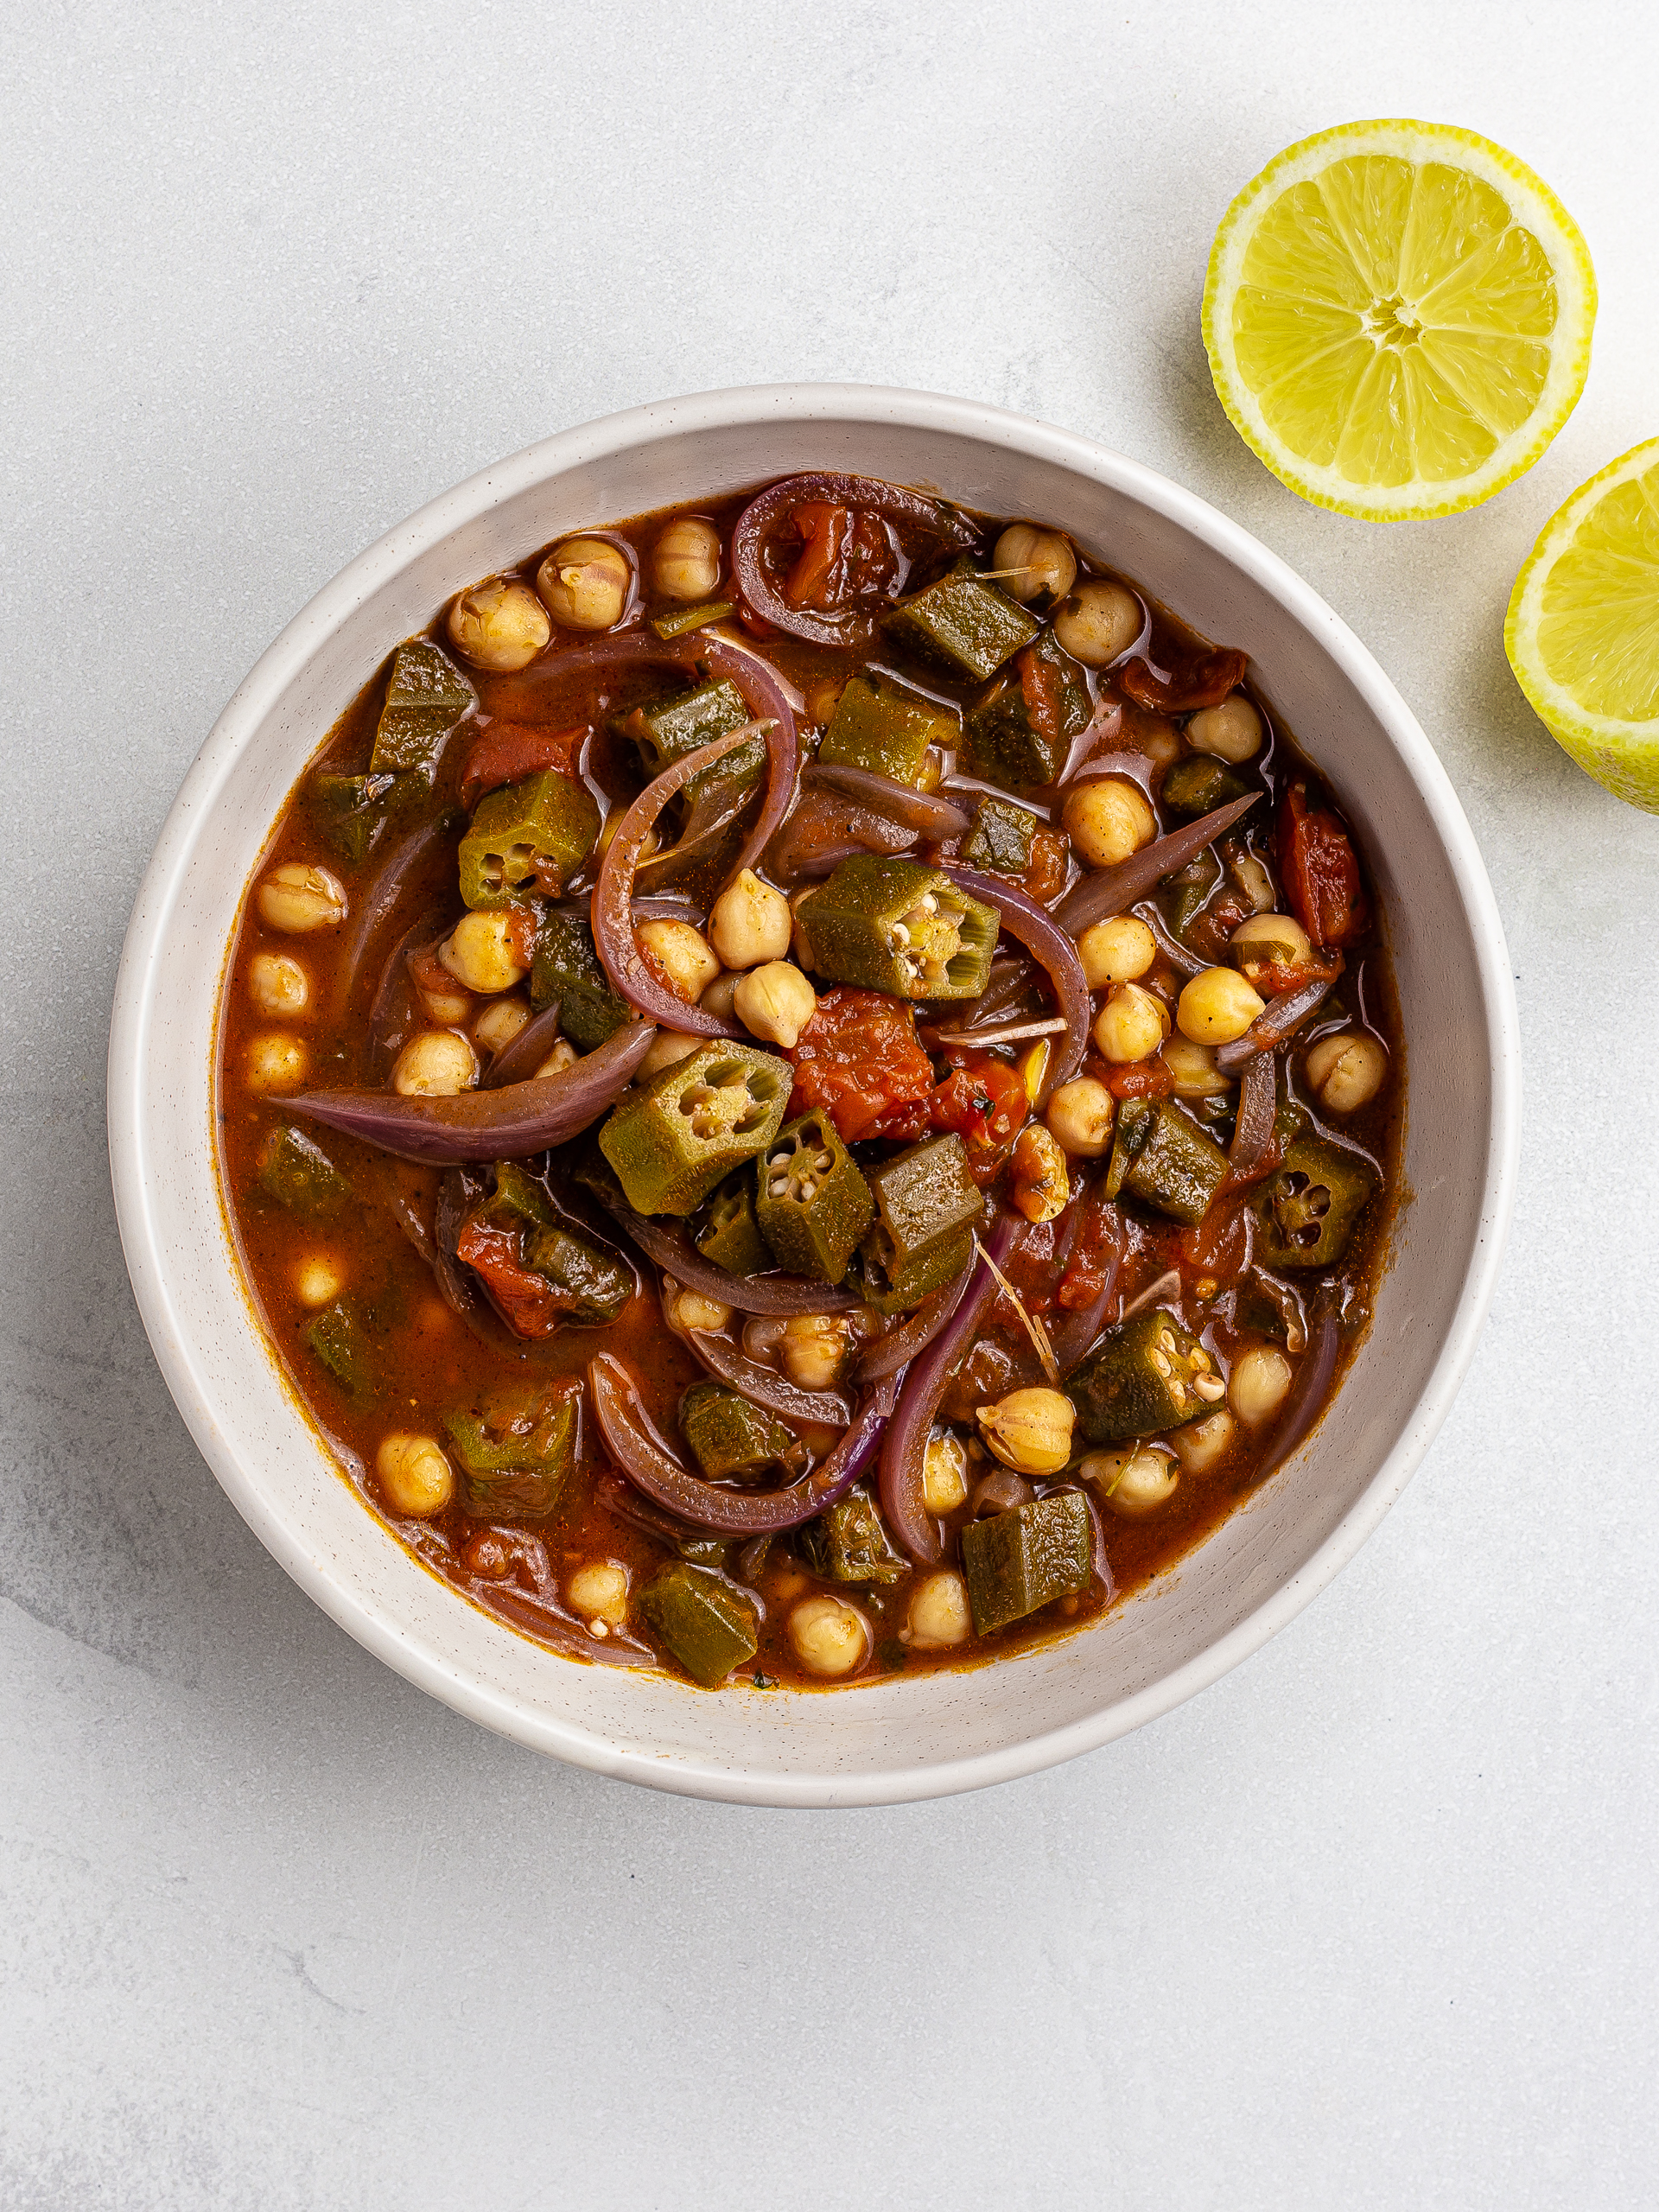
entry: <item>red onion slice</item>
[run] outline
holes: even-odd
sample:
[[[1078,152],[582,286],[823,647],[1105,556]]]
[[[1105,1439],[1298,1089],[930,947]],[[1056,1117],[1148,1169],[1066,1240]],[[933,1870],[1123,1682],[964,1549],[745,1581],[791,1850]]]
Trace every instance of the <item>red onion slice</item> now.
[[[684,1332],[685,1340],[709,1373],[728,1382],[742,1395],[787,1421],[815,1422],[839,1429],[849,1425],[853,1409],[845,1397],[834,1391],[814,1392],[800,1388],[778,1372],[751,1359],[728,1339],[710,1332],[691,1329]]]
[[[1114,1300],[1123,1254],[1123,1224],[1116,1206],[1106,1222],[1101,1224],[1103,1248],[1106,1236],[1111,1238],[1110,1249],[1102,1249],[1104,1262],[1102,1287],[1086,1308],[1060,1310],[1065,1316],[1050,1327],[1050,1341],[1056,1362],[1063,1375],[1073,1369],[1088,1353],[1104,1328],[1106,1315]]]
[[[1277,1099],[1275,1065],[1270,1053],[1259,1053],[1248,1063],[1243,1071],[1227,1179],[1229,1188],[1236,1188],[1257,1177],[1273,1153]]]
[[[333,1014],[337,1019],[348,1007],[364,977],[374,939],[448,834],[442,819],[424,823],[410,833],[378,870],[372,893],[353,920],[340,950],[333,996]]]
[[[988,1259],[1004,1268],[1021,1241],[1026,1224],[1016,1217],[1003,1215],[984,1239],[984,1251],[950,1323],[909,1370],[880,1450],[880,1493],[882,1512],[901,1546],[918,1565],[934,1565],[942,1554],[937,1527],[924,1502],[923,1480],[926,1446],[950,1372],[979,1329],[1000,1288]]]
[[[753,865],[786,816],[795,797],[799,757],[795,711],[783,677],[759,656],[715,634],[705,639],[702,656],[713,671],[729,678],[741,694],[756,724],[767,724],[768,781],[761,809],[731,869],[732,876]]]
[[[1103,918],[1127,912],[1136,901],[1147,896],[1165,876],[1183,867],[1233,825],[1262,795],[1255,791],[1150,844],[1117,865],[1086,874],[1058,902],[1054,917],[1074,935]]]
[[[1316,1313],[1310,1326],[1307,1348],[1285,1405],[1283,1415],[1253,1479],[1260,1483],[1283,1464],[1306,1438],[1323,1412],[1325,1397],[1335,1372],[1340,1345],[1340,1326],[1333,1308],[1327,1300]]]
[[[891,1379],[864,1396],[851,1424],[826,1458],[802,1481],[772,1491],[743,1491],[706,1482],[683,1467],[654,1426],[627,1370],[611,1353],[600,1352],[588,1364],[589,1391],[600,1428],[620,1467],[648,1498],[685,1519],[722,1533],[751,1535],[794,1528],[828,1508],[855,1485],[872,1456],[894,1394]]]
[[[482,1078],[481,1088],[493,1090],[534,1077],[535,1071],[550,1053],[560,1035],[559,1025],[560,1002],[556,998],[539,1013],[535,1014],[494,1058]]]
[[[855,1292],[783,1274],[744,1278],[728,1274],[701,1256],[682,1226],[647,1219],[629,1208],[619,1192],[596,1188],[593,1193],[644,1254],[683,1286],[746,1313],[771,1317],[852,1310],[861,1303]]]
[[[523,1157],[563,1142],[587,1128],[620,1095],[646,1052],[656,1031],[653,1023],[632,1023],[572,1066],[553,1076],[451,1096],[398,1096],[380,1091],[346,1090],[298,1094],[286,1102],[292,1109],[405,1159],[442,1165]]]
[[[1039,1106],[1077,1071],[1087,1047],[1091,1009],[1088,983],[1071,935],[1024,892],[1001,878],[951,862],[944,864],[946,875],[969,895],[994,906],[1001,915],[1003,929],[1025,945],[1049,975],[1058,1010],[1068,1025],[1063,1041],[1058,1039],[1038,1098]]]
[[[1217,1067],[1224,1073],[1236,1074],[1284,1041],[1315,1012],[1338,980],[1334,975],[1316,979],[1272,1001],[1241,1037],[1216,1049]]]
[[[894,527],[901,542],[924,540],[931,547],[968,551],[976,544],[979,534],[976,527],[924,495],[874,479],[835,473],[811,473],[779,480],[758,494],[739,517],[731,538],[733,571],[748,607],[785,633],[821,644],[855,646],[868,645],[874,634],[874,619],[867,612],[853,607],[831,615],[791,607],[774,588],[762,555],[768,536],[797,505],[817,500],[874,512]]]
[[[452,1166],[442,1180],[435,1210],[433,1238],[432,1268],[443,1301],[481,1342],[494,1351],[521,1360],[524,1355],[524,1344],[504,1324],[458,1258],[457,1240],[461,1224],[474,1197],[481,1193],[481,1183],[475,1179],[470,1190],[462,1169]]]
[[[870,1382],[899,1371],[929,1346],[951,1319],[973,1274],[970,1260],[956,1278],[932,1293],[902,1324],[873,1343],[859,1360],[855,1376],[859,1382]]]
[[[920,836],[939,842],[967,834],[971,818],[963,809],[880,773],[854,766],[814,761],[804,772],[803,782],[834,789],[890,817]]]

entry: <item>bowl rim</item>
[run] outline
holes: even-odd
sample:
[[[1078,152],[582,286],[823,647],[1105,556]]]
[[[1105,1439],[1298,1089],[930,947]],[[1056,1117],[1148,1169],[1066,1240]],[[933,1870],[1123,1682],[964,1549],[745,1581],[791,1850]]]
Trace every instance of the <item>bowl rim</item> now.
[[[1294,1618],[1357,1553],[1405,1488],[1452,1406],[1490,1309],[1515,1199],[1520,1147],[1519,1020],[1503,925],[1475,837],[1445,769],[1399,692],[1358,638],[1285,561],[1197,494],[1090,438],[984,403],[906,388],[835,382],[730,387],[636,406],[554,434],[469,476],[397,524],[321,588],[264,651],[217,718],[170,807],[134,904],[117,976],[107,1065],[107,1129],[118,1225],[137,1304],[160,1370],[196,1445],[238,1511],[293,1580],[357,1642],[421,1688],[495,1732],[588,1770],[695,1797],[780,1806],[879,1805],[931,1799],[1020,1778],[1098,1748],[1163,1715],[1219,1678]],[[1486,1023],[1491,1081],[1479,1224],[1448,1333],[1427,1383],[1380,1468],[1315,1553],[1229,1631],[1167,1675],[1086,1716],[987,1751],[870,1774],[792,1773],[628,1748],[567,1719],[531,1716],[440,1656],[412,1644],[388,1607],[368,1601],[296,1539],[213,1419],[188,1337],[175,1306],[149,1194],[140,1109],[159,961],[195,840],[242,753],[318,643],[409,563],[461,527],[579,462],[599,461],[661,435],[782,421],[898,422],[1009,449],[1096,480],[1173,522],[1249,575],[1334,662],[1375,714],[1425,803],[1468,914]]]

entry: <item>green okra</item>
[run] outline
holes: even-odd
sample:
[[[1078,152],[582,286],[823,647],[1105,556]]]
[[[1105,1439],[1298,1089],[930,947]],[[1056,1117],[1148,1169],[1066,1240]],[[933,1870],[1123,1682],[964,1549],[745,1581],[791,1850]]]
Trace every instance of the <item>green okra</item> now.
[[[315,1315],[302,1332],[302,1340],[340,1386],[353,1397],[364,1398],[374,1389],[378,1377],[374,1351],[359,1310],[354,1301],[346,1297],[334,1301]]]
[[[444,1427],[461,1472],[465,1505],[474,1516],[503,1522],[544,1521],[556,1508],[575,1462],[581,1385],[568,1376],[549,1385],[514,1384],[492,1391],[474,1408],[454,1409],[445,1416]]]
[[[826,1113],[815,1108],[782,1128],[756,1162],[755,1221],[778,1267],[833,1286],[841,1282],[875,1211],[869,1187]]]
[[[960,1276],[974,1257],[974,1230],[965,1226],[939,1237],[919,1252],[903,1261],[884,1261],[877,1246],[878,1230],[873,1227],[860,1249],[864,1301],[887,1318],[911,1312],[932,1293]]]
[[[1058,1599],[1086,1591],[1092,1578],[1092,1548],[1089,1507],[1080,1493],[1075,1490],[1053,1492],[1009,1511],[968,1524],[960,1537],[963,1567],[976,1634],[984,1635],[1027,1616]]]
[[[770,1469],[800,1464],[803,1453],[798,1439],[781,1421],[728,1386],[712,1379],[690,1385],[680,1402],[679,1419],[682,1433],[703,1476],[710,1481],[756,1479]]]
[[[734,682],[723,679],[649,703],[613,719],[612,728],[617,734],[629,737],[639,747],[645,772],[653,778],[677,760],[742,727],[753,718]],[[766,754],[765,737],[759,734],[709,768],[700,772],[683,786],[684,803],[690,807],[711,774],[754,784],[765,771]]]
[[[725,1176],[766,1149],[781,1126],[793,1081],[793,1069],[782,1059],[750,1046],[716,1039],[670,1066],[618,1102],[600,1132],[599,1143],[636,1212],[689,1215]]]
[[[955,747],[961,733],[958,710],[925,696],[879,671],[853,677],[844,687],[819,746],[817,757],[822,763],[868,770],[912,786],[919,782],[929,747]]]
[[[1116,1200],[1121,1191],[1185,1226],[1195,1226],[1203,1220],[1227,1172],[1227,1156],[1217,1141],[1179,1107],[1167,1100],[1126,1100],[1120,1108],[1106,1182],[1106,1197]]]
[[[1265,1266],[1276,1268],[1312,1268],[1333,1267],[1344,1255],[1360,1217],[1381,1181],[1376,1167],[1363,1154],[1309,1132],[1297,1135],[1286,1150],[1281,1167],[1268,1180],[1256,1204],[1255,1255]]]
[[[439,758],[448,734],[477,702],[474,688],[454,663],[429,639],[419,637],[408,640],[396,650],[370,761],[371,773],[410,774],[429,786],[435,779]]]
[[[1195,753],[1175,763],[1166,774],[1160,794],[1163,805],[1182,819],[1195,819],[1243,797],[1253,787],[1230,766],[1212,757]]]
[[[319,1216],[336,1211],[350,1196],[350,1185],[327,1153],[309,1135],[292,1125],[282,1125],[273,1130],[259,1151],[258,1179],[264,1194],[289,1210],[302,1215]]]
[[[1156,1306],[1142,1310],[1108,1332],[1102,1342],[1065,1381],[1065,1389],[1077,1410],[1080,1433],[1093,1445],[1158,1433],[1211,1413],[1225,1395],[1210,1354],[1173,1313]]]
[[[975,571],[971,562],[963,557],[944,577],[909,600],[887,620],[891,632],[909,646],[980,681],[988,681],[1002,664],[1039,635],[1040,626],[1023,607]]]
[[[1033,671],[1052,702],[1052,712],[1040,722],[1031,715],[1024,683],[1011,677],[995,694],[968,715],[963,728],[966,762],[974,773],[1012,789],[1052,784],[1063,772],[1074,738],[1088,727],[1093,709],[1081,667],[1062,650],[1046,630],[1029,651],[1037,666]]]
[[[818,1578],[847,1583],[887,1585],[898,1581],[909,1571],[906,1560],[894,1550],[876,1507],[861,1484],[796,1532],[795,1541],[804,1563]]]
[[[1032,842],[1039,820],[1033,812],[1010,800],[988,797],[981,800],[973,828],[962,849],[963,861],[976,868],[1015,876],[1025,875],[1030,866]]]
[[[696,1249],[708,1261],[735,1276],[748,1276],[770,1270],[775,1262],[756,1220],[754,1180],[746,1167],[728,1179],[709,1196],[692,1238]]]
[[[861,854],[841,861],[823,887],[801,904],[799,920],[810,942],[814,966],[830,982],[880,990],[904,999],[967,1000],[983,991],[1001,924],[996,911],[960,891],[943,872],[905,858]]]
[[[309,788],[319,830],[333,851],[349,865],[359,865],[371,850],[391,815],[393,795],[401,779],[391,773],[346,775],[323,771],[311,777]]]
[[[544,916],[537,933],[531,967],[531,992],[532,1004],[539,1012],[556,999],[560,1003],[559,1029],[581,1052],[593,1051],[629,1020],[631,1008],[612,988],[595,952],[589,925],[577,915],[554,912]]]
[[[597,802],[581,780],[549,767],[517,784],[494,790],[480,799],[458,853],[461,894],[470,909],[499,909],[536,896],[555,897],[592,852],[601,823]]]
[[[753,1605],[716,1573],[683,1560],[664,1566],[642,1592],[639,1609],[647,1625],[689,1676],[705,1688],[717,1687],[737,1665],[753,1657],[758,1646]]]

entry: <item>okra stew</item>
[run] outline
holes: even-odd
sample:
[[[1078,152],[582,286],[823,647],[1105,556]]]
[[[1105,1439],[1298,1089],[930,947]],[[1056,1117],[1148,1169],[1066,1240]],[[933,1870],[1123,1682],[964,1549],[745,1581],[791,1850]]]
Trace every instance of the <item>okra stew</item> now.
[[[1246,650],[1210,645],[1052,526],[986,518],[874,480],[817,474],[584,532],[463,591],[346,709],[289,799],[245,902],[222,1000],[219,1122],[225,1202],[263,1325],[307,1410],[395,1537],[471,1600],[568,1658],[669,1671],[709,1688],[842,1684],[992,1659],[1077,1630],[1173,1562],[1261,1484],[1317,1421],[1368,1318],[1397,1178],[1404,1062],[1375,898],[1352,828],[1249,683]]]

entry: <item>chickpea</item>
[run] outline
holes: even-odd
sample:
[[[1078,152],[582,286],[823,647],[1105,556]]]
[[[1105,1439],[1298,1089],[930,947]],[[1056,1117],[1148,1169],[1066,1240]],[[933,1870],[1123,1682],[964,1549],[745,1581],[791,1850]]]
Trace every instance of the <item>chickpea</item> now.
[[[856,1607],[838,1598],[823,1592],[803,1599],[791,1610],[787,1626],[791,1643],[801,1665],[811,1673],[826,1677],[846,1675],[866,1662],[874,1645],[873,1633],[865,1615]]]
[[[304,1255],[296,1267],[293,1278],[296,1293],[302,1303],[312,1309],[326,1306],[340,1295],[345,1283],[345,1274],[334,1256],[327,1253],[315,1252]]]
[[[454,1096],[476,1086],[479,1064],[470,1041],[449,1029],[423,1030],[410,1039],[398,1055],[392,1071],[392,1087],[401,1096]]]
[[[1317,1039],[1306,1054],[1305,1067],[1307,1079],[1319,1103],[1333,1113],[1345,1115],[1357,1111],[1377,1095],[1388,1072],[1388,1054],[1380,1041],[1366,1032],[1336,1032]]]
[[[925,1451],[923,1478],[923,1497],[925,1509],[931,1514],[945,1514],[956,1510],[964,1503],[968,1495],[966,1477],[967,1454],[961,1439],[950,1432],[931,1438]]]
[[[1030,1123],[1020,1133],[1013,1151],[1010,1195],[1014,1205],[1027,1219],[1036,1224],[1053,1219],[1064,1211],[1070,1199],[1070,1179],[1065,1154],[1051,1129],[1040,1123]]]
[[[1254,1346],[1243,1352],[1234,1362],[1228,1385],[1229,1404],[1236,1418],[1250,1427],[1261,1426],[1276,1412],[1290,1389],[1293,1376],[1290,1362],[1282,1352],[1271,1346]]]
[[[308,1067],[308,1054],[302,1040],[283,1033],[269,1033],[253,1038],[248,1048],[245,1064],[246,1080],[250,1087],[257,1091],[278,1093],[296,1089],[305,1078]]]
[[[1073,785],[1063,807],[1063,824],[1085,862],[1096,868],[1116,865],[1151,842],[1158,827],[1152,807],[1136,783],[1118,776],[1093,777]]]
[[[1047,1127],[1068,1156],[1085,1159],[1103,1157],[1110,1147],[1116,1113],[1116,1100],[1103,1084],[1090,1077],[1077,1077],[1058,1088],[1050,1099],[1046,1111]]]
[[[1085,1458],[1079,1471],[1084,1478],[1095,1484],[1103,1502],[1113,1510],[1124,1517],[1140,1518],[1160,1508],[1173,1496],[1179,1480],[1179,1467],[1167,1450],[1160,1446],[1139,1442],[1114,1451],[1094,1452]]]
[[[628,1610],[629,1573],[625,1564],[609,1559],[588,1560],[570,1575],[566,1585],[566,1598],[573,1611],[591,1623],[602,1622],[608,1628],[620,1628],[626,1623]]]
[[[1169,1032],[1169,1014],[1161,999],[1132,982],[1116,986],[1112,991],[1094,1025],[1093,1039],[1103,1058],[1117,1064],[1139,1062],[1158,1051]]]
[[[531,588],[518,579],[497,576],[476,584],[460,594],[450,609],[447,626],[450,639],[462,656],[475,665],[499,673],[516,672],[529,665],[548,645],[552,632],[547,613]]]
[[[347,916],[348,904],[345,888],[337,877],[327,868],[300,861],[282,863],[262,881],[256,899],[261,919],[269,926],[287,934],[304,934],[340,925]]]
[[[781,961],[789,950],[792,920],[786,897],[746,868],[721,893],[710,912],[709,935],[715,950],[728,969],[745,970],[769,962]]]
[[[1236,928],[1229,938],[1229,952],[1235,963],[1246,970],[1298,968],[1308,957],[1312,950],[1307,934],[1292,917],[1268,911],[1252,915]]]
[[[907,1615],[908,1641],[912,1649],[925,1650],[952,1648],[966,1642],[971,1634],[971,1618],[965,1583],[960,1573],[948,1570],[927,1576],[917,1585],[912,1594]]]
[[[664,1298],[673,1325],[683,1330],[711,1332],[723,1329],[731,1319],[734,1308],[702,1293],[664,1283]]]
[[[1147,925],[1135,917],[1125,915],[1098,922],[1084,931],[1077,942],[1087,982],[1092,990],[1120,982],[1136,980],[1153,966],[1158,953],[1157,941]]]
[[[426,1519],[448,1505],[454,1493],[454,1474],[450,1461],[434,1439],[422,1435],[392,1433],[383,1438],[376,1454],[376,1471],[387,1502],[393,1512],[405,1518]]]
[[[1166,1040],[1160,1055],[1173,1078],[1175,1096],[1185,1097],[1203,1097],[1220,1095],[1230,1088],[1230,1079],[1217,1069],[1214,1048],[1176,1034]]]
[[[1249,698],[1236,692],[1218,705],[1198,710],[1188,721],[1185,733],[1188,743],[1196,750],[1232,764],[1241,764],[1252,759],[1262,747],[1264,733],[1261,716]]]
[[[827,728],[833,717],[845,684],[846,678],[836,677],[820,677],[809,681],[804,689],[805,721],[822,728]]]
[[[579,1056],[573,1043],[561,1036],[555,1043],[550,1053],[535,1069],[532,1079],[544,1079],[563,1072],[575,1065]]]
[[[429,1023],[444,1028],[466,1027],[472,1019],[474,1004],[474,995],[445,974],[442,988],[435,988],[429,983],[416,981],[415,995]]]
[[[438,949],[438,961],[466,989],[486,995],[511,990],[523,981],[529,969],[520,957],[517,916],[506,910],[478,910],[464,915]]]
[[[840,1376],[847,1357],[848,1339],[844,1325],[839,1315],[792,1315],[786,1324],[779,1342],[779,1354],[785,1374],[801,1389],[813,1390],[830,1389]]]
[[[715,977],[701,994],[698,1002],[701,1007],[725,1019],[734,1016],[736,987],[741,976],[729,973],[722,973]]]
[[[671,523],[658,537],[652,556],[652,577],[658,593],[680,601],[693,602],[710,599],[719,582],[721,565],[721,539],[715,524],[700,518],[680,518]]]
[[[595,537],[577,537],[562,542],[542,563],[537,575],[537,590],[554,620],[565,627],[585,632],[609,631],[622,619],[633,592],[633,570],[630,559],[620,546]]]
[[[690,924],[671,920],[649,920],[639,925],[636,934],[642,950],[653,960],[671,990],[690,1002],[696,1002],[705,988],[721,973],[721,963],[703,934]]]
[[[272,1016],[293,1018],[303,1014],[309,1003],[310,988],[308,974],[300,962],[287,953],[257,952],[249,963],[248,984],[250,997],[259,1012]]]
[[[1177,1429],[1171,1433],[1170,1443],[1187,1472],[1198,1476],[1211,1471],[1226,1454],[1236,1435],[1234,1418],[1224,1409],[1220,1409],[1207,1417]]]
[[[1250,904],[1253,914],[1258,915],[1271,912],[1276,901],[1272,880],[1265,864],[1253,854],[1243,852],[1229,861],[1229,869],[1237,885]]]
[[[700,1037],[659,1028],[639,1065],[639,1075],[642,1080],[649,1078],[692,1054],[707,1040]]]
[[[1022,522],[1011,524],[998,537],[991,564],[997,572],[1014,571],[1000,576],[1004,588],[1013,597],[1025,603],[1033,601],[1046,594],[1057,603],[1070,594],[1077,576],[1077,561],[1069,540],[1060,532]]]
[[[484,1008],[473,1027],[474,1039],[493,1054],[499,1054],[520,1032],[532,1017],[527,1002],[512,997],[496,1000]]]
[[[778,959],[750,970],[739,980],[734,994],[734,1011],[752,1034],[790,1050],[798,1043],[801,1033],[816,1011],[817,997],[811,984],[795,965]]]
[[[1176,1020],[1182,1034],[1193,1042],[1221,1045],[1240,1039],[1265,1008],[1265,1002],[1244,978],[1231,969],[1211,966],[1193,977],[1183,988],[1177,1004]]]
[[[994,1406],[977,1408],[976,1414],[986,1445],[1001,1462],[1023,1474],[1052,1474],[1065,1466],[1071,1455],[1075,1410],[1070,1400],[1056,1390],[1041,1387],[1014,1390]]]
[[[1145,625],[1145,613],[1138,598],[1123,586],[1111,580],[1091,578],[1082,582],[1056,612],[1052,628],[1058,643],[1075,658],[1090,667],[1105,668],[1121,658],[1137,641]]]

